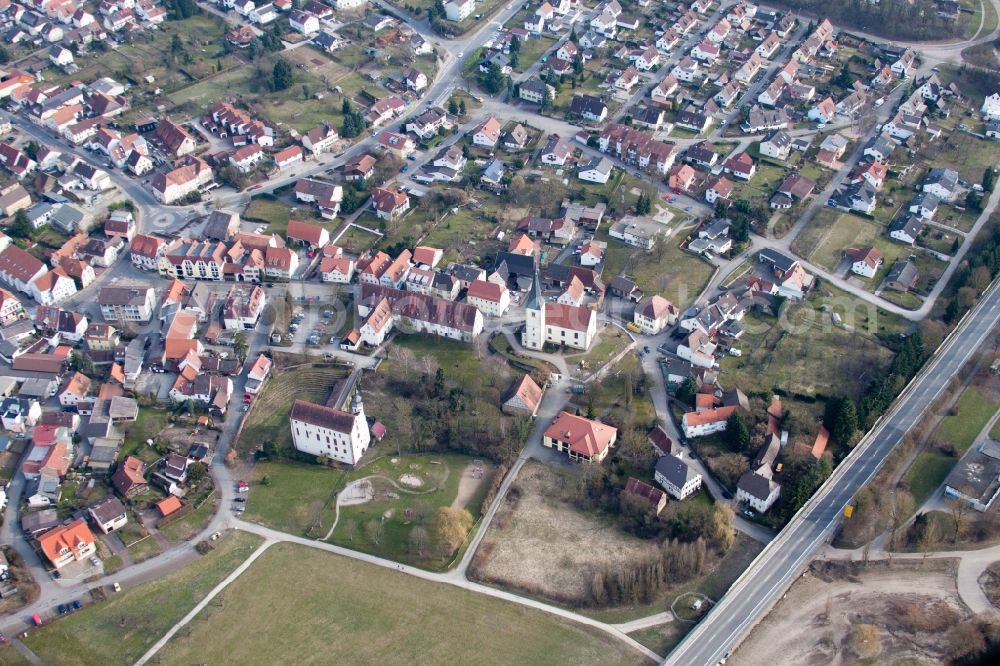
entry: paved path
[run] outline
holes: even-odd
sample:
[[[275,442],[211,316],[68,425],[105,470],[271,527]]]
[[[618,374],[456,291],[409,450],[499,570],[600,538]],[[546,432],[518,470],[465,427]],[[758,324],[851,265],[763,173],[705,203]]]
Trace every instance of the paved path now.
[[[991,564],[1000,561],[1000,544],[982,549],[958,551],[939,551],[926,553],[902,552],[890,553],[882,548],[871,549],[868,555],[869,561],[890,559],[895,560],[958,559],[959,565],[956,580],[959,597],[973,613],[979,614],[1000,615],[1000,610],[992,604],[986,596],[979,581],[985,571]],[[828,546],[821,558],[829,560],[847,560],[856,561],[860,558],[858,550],[838,549]]]
[[[628,622],[612,625],[621,631],[628,633],[668,623],[674,620],[673,614],[668,611],[665,611],[660,613]]]
[[[143,666],[183,627],[196,617],[211,601],[231,583],[250,567],[275,541],[271,539],[266,539],[247,559],[213,589],[188,613],[179,621],[168,630],[166,634],[155,643],[137,662],[135,666]]]
[[[291,543],[324,551],[364,562],[433,582],[444,583],[551,614],[581,624],[598,629],[625,643],[647,658],[659,661],[662,657],[631,638],[619,627],[598,621],[580,614],[535,600],[469,581],[450,574],[435,573],[368,554],[347,549],[324,542],[312,540],[280,532],[266,527],[234,518],[231,522],[235,528],[262,536],[266,540],[251,556],[210,592],[208,596],[204,599],[150,648],[135,666],[143,666],[185,625],[189,623],[216,596],[241,574],[269,547],[275,543]],[[662,623],[659,619],[651,620],[654,625]]]

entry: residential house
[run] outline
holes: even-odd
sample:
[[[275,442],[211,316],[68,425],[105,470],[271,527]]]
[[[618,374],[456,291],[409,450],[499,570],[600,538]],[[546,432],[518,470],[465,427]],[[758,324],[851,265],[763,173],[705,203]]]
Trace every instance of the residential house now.
[[[851,272],[866,278],[872,278],[881,266],[883,262],[883,258],[881,253],[877,248],[869,246],[862,248],[850,248],[844,252],[851,262]]]
[[[602,462],[617,441],[617,429],[611,426],[561,411],[543,433],[543,445],[561,452],[565,452],[571,461],[594,463]]]
[[[83,519],[77,519],[67,524],[56,527],[38,536],[37,540],[40,548],[49,561],[57,570],[73,562],[87,559],[96,553],[96,540]]]
[[[681,501],[694,494],[701,488],[702,476],[690,466],[681,458],[672,454],[660,456],[655,465],[654,479],[675,499]]]

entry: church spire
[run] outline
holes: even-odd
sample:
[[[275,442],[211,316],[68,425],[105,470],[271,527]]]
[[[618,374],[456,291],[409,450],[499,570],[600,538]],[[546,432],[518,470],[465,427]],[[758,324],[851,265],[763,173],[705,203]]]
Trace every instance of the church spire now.
[[[540,281],[540,277],[537,265],[535,267],[532,286],[529,295],[526,305],[526,309],[536,310],[540,310],[544,304],[544,300],[541,293]]]

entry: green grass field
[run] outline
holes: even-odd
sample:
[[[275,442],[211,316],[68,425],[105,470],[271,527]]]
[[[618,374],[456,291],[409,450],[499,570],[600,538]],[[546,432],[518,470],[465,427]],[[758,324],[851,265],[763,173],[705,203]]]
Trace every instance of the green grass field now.
[[[884,257],[883,273],[888,271],[888,267],[901,255],[911,253],[913,249],[890,241],[884,234],[884,227],[860,216],[824,208],[816,215],[799,235],[795,242],[795,250],[811,262],[829,270],[834,270],[840,262],[846,249],[853,247],[860,248],[870,246],[877,247]],[[872,279],[867,281],[874,289],[881,281],[878,275]]]
[[[610,238],[604,228],[595,233],[595,239],[606,241],[608,245],[604,257],[604,268],[603,275],[606,282],[623,273],[631,276],[639,287],[647,294],[658,293],[682,310],[691,305],[711,278],[714,269],[708,263],[680,249],[678,240],[675,236],[662,243],[662,252],[656,249],[649,252],[628,246],[617,240]]]
[[[960,177],[971,183],[980,183],[986,168],[996,164],[996,145],[994,141],[987,139],[982,140],[957,130],[951,133],[943,142],[937,141],[922,148],[917,156],[933,166],[949,166],[958,171]]]
[[[146,444],[147,439],[151,439],[169,424],[169,415],[168,411],[149,408],[141,408],[137,418],[132,424],[124,424],[125,440],[117,459],[122,460],[127,456],[135,456],[147,463],[151,463],[160,457],[158,453]]]
[[[955,458],[935,452],[922,452],[904,476],[904,481],[909,488],[917,507],[921,506],[927,499],[945,480],[956,462]]]
[[[161,534],[169,540],[174,543],[189,539],[202,530],[208,523],[214,514],[215,500],[209,499],[186,515],[158,528]]]
[[[337,239],[336,244],[349,252],[358,254],[372,247],[380,240],[380,236],[371,233],[352,225]]]
[[[746,332],[736,345],[743,351],[742,357],[724,357],[720,362],[721,371],[746,392],[768,392],[775,388],[807,395],[824,394],[834,388],[858,399],[869,383],[880,374],[892,358],[892,352],[855,322],[856,331],[847,331],[833,326],[829,315],[802,304],[791,304],[784,319],[791,327],[780,325],[776,318],[750,313],[743,322]]]
[[[473,459],[467,456],[450,454],[429,454],[419,456],[385,457],[350,474],[351,479],[377,475],[399,482],[401,474],[410,474],[424,481],[419,494],[404,493],[380,478],[372,480],[376,501],[342,508],[337,527],[329,541],[348,548],[370,553],[397,561],[434,570],[447,570],[453,556],[443,555],[431,546],[426,554],[410,552],[409,541],[411,531],[416,527],[423,527],[433,536],[433,515],[436,508],[452,506],[458,496],[462,475]],[[493,474],[493,466],[484,465],[484,474],[476,489],[462,498],[462,504],[477,521]],[[366,532],[365,525],[372,521],[381,522],[383,531],[380,542],[374,542]]]
[[[173,639],[159,655],[164,664],[219,663],[319,663],[333,659],[339,663],[411,664],[416,663],[636,664],[642,657],[618,642],[547,614],[446,585],[437,584],[300,546],[280,544],[273,546],[189,625],[189,631]],[[248,631],[248,619],[267,616],[267,623],[252,623],[260,630]]]
[[[944,417],[936,432],[936,437],[955,446],[960,454],[965,452],[974,443],[975,439],[998,409],[996,402],[983,392],[973,386],[964,391],[957,404],[958,414]]]
[[[296,49],[303,54],[273,54],[261,58],[259,62],[232,69],[174,92],[168,98],[175,106],[175,113],[202,114],[206,106],[222,98],[234,98],[247,104],[253,113],[260,114],[277,124],[304,132],[328,120],[334,127],[340,128],[343,119],[342,110],[343,95],[327,92],[321,101],[313,96],[339,84],[349,98],[363,87],[377,97],[385,96],[386,91],[373,84],[365,84],[358,75],[331,62],[320,69],[294,67],[294,82],[287,90],[271,91],[266,84],[276,58],[283,57],[295,66],[297,57],[307,55],[306,49]],[[331,77],[322,73],[332,64],[340,73]]]
[[[345,483],[346,473],[340,470],[302,463],[280,462],[262,462],[255,465],[251,479],[252,487],[248,497],[244,518],[300,536],[310,532],[318,532],[321,537],[333,523],[335,512],[334,498]],[[262,482],[266,476],[268,483]]]
[[[571,363],[584,363],[588,373],[595,372],[604,366],[626,347],[631,341],[627,334],[619,328],[612,326],[608,326],[602,330],[598,343],[592,346],[588,352],[567,357],[567,361]]]
[[[32,632],[25,642],[46,664],[59,665],[82,664],[131,665],[174,624],[188,612],[216,585],[251,554],[261,541],[260,537],[235,531],[214,544],[216,549],[175,572],[133,588],[126,588],[120,593],[112,593],[107,602],[79,611]]]

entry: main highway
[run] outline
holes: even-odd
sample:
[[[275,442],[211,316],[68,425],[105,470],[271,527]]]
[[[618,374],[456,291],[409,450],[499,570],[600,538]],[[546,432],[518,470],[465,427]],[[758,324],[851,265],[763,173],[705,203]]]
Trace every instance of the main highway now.
[[[950,380],[969,359],[1000,320],[1000,289],[995,282],[976,307],[967,314],[923,370],[904,391],[891,408],[814,496],[757,558],[712,610],[673,651],[664,662],[669,665],[706,666],[717,663],[734,649],[755,623],[765,615],[831,536],[845,508],[858,489],[869,482],[905,432],[920,419],[923,413],[945,388]]]

